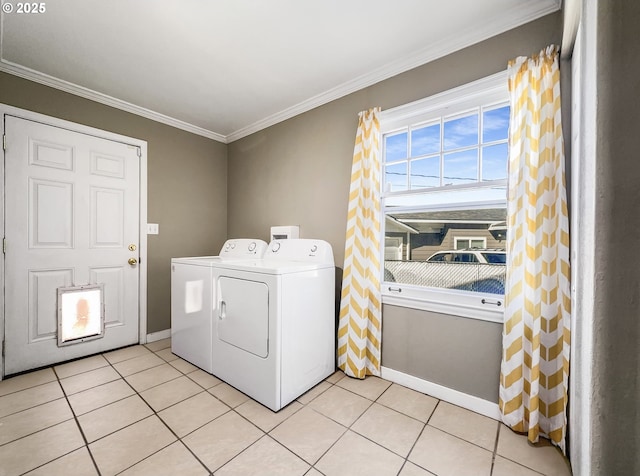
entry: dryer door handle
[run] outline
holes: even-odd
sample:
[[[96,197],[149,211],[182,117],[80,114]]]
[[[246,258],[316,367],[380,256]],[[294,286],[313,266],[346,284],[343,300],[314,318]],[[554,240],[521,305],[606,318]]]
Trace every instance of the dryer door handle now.
[[[221,300],[219,304],[219,319],[223,319],[226,318],[226,302],[222,300]]]

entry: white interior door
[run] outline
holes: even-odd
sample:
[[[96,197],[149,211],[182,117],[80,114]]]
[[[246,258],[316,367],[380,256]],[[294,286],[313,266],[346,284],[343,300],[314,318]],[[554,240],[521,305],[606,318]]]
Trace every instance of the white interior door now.
[[[137,147],[6,115],[5,122],[6,147],[5,154],[5,375],[62,361],[134,343],[139,342],[139,269],[137,264],[140,242],[140,159]],[[104,283],[105,332],[103,338],[61,347],[57,346],[57,287]]]

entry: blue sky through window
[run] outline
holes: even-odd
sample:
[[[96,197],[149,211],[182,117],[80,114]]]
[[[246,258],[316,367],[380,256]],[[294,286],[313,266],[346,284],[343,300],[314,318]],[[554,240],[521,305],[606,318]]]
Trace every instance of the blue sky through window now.
[[[411,156],[414,157],[432,154],[438,154],[440,151],[440,123],[414,129],[411,133]]]
[[[406,131],[402,133],[393,135],[389,135],[385,137],[385,162],[391,162],[399,160],[406,159],[408,155],[408,149],[407,140],[408,136]]]
[[[387,190],[395,192],[407,190],[407,163],[405,162],[385,166],[385,182]]]
[[[436,187],[440,186],[440,156],[430,157],[430,158],[415,160],[411,161],[411,170],[410,185],[411,189],[425,188],[430,187]]]
[[[508,105],[503,107],[483,112],[483,136],[482,141],[485,143],[500,140],[504,140],[508,138],[508,133],[510,108]]]
[[[443,185],[469,183],[477,181],[478,162],[477,149],[473,149],[444,155],[444,164]]]
[[[490,180],[507,179],[508,143],[499,143],[499,144],[483,147],[482,154],[482,181]]]
[[[444,124],[444,150],[449,150],[476,145],[478,144],[478,114],[476,112],[475,114],[447,121]]]
[[[507,178],[508,144],[508,134],[510,107],[505,105],[486,110],[479,108],[473,112],[447,120],[443,118],[438,122],[424,123],[408,127],[402,131],[385,135],[385,162],[394,164],[385,166],[385,176],[386,190],[394,192],[472,183],[482,181],[503,180]]]

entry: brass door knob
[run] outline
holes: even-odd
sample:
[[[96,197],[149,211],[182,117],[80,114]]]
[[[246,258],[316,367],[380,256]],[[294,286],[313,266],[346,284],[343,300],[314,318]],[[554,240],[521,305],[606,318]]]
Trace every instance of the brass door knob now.
[[[128,263],[131,265],[135,265],[137,263],[137,259],[133,258],[129,258],[131,259],[128,259]]]

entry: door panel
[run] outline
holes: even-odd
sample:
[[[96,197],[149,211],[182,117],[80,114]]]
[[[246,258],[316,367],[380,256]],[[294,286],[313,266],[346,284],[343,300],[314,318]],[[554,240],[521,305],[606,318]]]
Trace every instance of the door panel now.
[[[262,358],[267,358],[269,351],[268,343],[269,321],[269,288],[265,283],[229,277],[221,276],[218,281],[218,316],[217,323],[218,339]]]
[[[138,259],[138,252],[128,251],[129,244],[139,250],[139,198],[140,162],[137,147],[6,115],[5,120],[6,149],[5,154],[5,231],[7,248],[5,258],[5,375],[139,342],[139,265],[128,265],[128,258]],[[57,347],[57,287],[104,283],[105,333],[103,338],[61,347]]]
[[[105,154],[101,154],[96,152],[91,152],[91,174],[98,175],[123,179],[125,178],[126,162],[124,157],[114,156],[109,156]]]
[[[30,333],[30,341],[34,342],[56,338],[57,326],[57,287],[71,286],[73,282],[73,269],[54,269],[52,270],[40,270],[28,272],[29,285],[28,321]]]
[[[29,152],[30,150],[29,161],[30,165],[34,165],[62,169],[71,171],[74,167],[74,157],[73,153],[74,149],[73,145],[51,142],[47,142],[29,137]]]
[[[61,182],[29,178],[29,209],[28,213],[29,223],[29,248],[36,249],[65,248],[69,249],[73,248],[73,184]]]
[[[99,188],[91,187],[91,248],[122,248],[124,245],[124,234],[123,226],[125,218],[124,201],[124,190]]]

